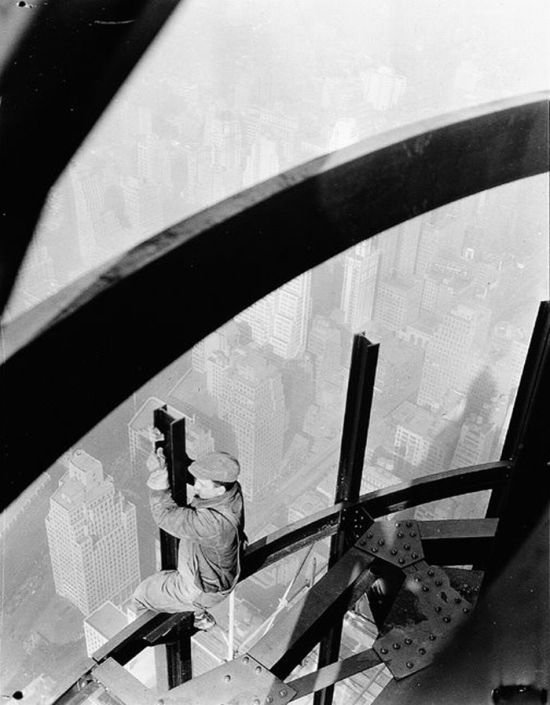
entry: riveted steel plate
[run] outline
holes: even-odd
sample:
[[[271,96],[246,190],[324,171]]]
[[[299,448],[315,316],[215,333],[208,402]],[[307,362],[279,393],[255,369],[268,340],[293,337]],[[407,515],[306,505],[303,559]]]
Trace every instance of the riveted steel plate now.
[[[204,705],[285,705],[295,696],[296,691],[280,680],[250,655],[245,655],[239,658],[222,665],[163,694],[159,699],[165,705],[190,705],[195,702]]]
[[[361,537],[374,522],[372,518],[363,507],[355,507],[351,508],[347,508],[343,510],[343,523],[345,527],[345,531],[346,537],[349,537],[349,543],[353,544]]]
[[[451,586],[449,578],[441,568],[421,562],[405,571],[406,575],[404,583],[384,624],[383,632],[372,645],[375,651],[386,664],[396,679],[403,678],[422,669],[430,664],[449,638],[453,630],[468,617],[473,607],[473,594],[467,599]]]
[[[424,559],[424,555],[417,522],[412,520],[395,521],[377,520],[356,544],[358,548],[376,557],[386,561],[400,568],[404,568]]]

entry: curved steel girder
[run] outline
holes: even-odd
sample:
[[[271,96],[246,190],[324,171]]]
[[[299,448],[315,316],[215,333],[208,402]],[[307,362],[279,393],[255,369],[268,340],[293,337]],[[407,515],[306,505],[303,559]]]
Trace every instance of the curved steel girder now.
[[[13,500],[32,480],[127,396],[211,331],[278,286],[358,242],[410,218],[471,194],[548,170],[548,96],[543,94],[463,111],[378,136],[292,170],[206,210],[138,246],[105,271],[43,329],[35,332],[25,346],[10,355],[0,370],[5,419],[0,457],[5,474],[3,506]],[[25,423],[31,412],[38,422]]]
[[[0,8],[0,35],[4,40],[0,55],[3,70],[0,79],[1,104],[0,109],[0,143],[1,165],[4,175],[0,192],[0,212],[2,216],[2,237],[0,241],[0,312],[3,310],[48,192],[85,137],[180,0],[121,0],[74,2],[63,0],[33,0],[20,6],[14,1]]]

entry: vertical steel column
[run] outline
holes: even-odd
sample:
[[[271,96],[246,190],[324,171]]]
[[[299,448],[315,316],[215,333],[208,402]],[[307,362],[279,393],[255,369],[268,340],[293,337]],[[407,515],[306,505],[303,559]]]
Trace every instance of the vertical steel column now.
[[[173,499],[180,506],[187,504],[186,476],[188,467],[191,461],[186,452],[185,418],[175,420],[167,411],[166,407],[154,409],[154,425],[163,435],[163,440],[157,443],[157,447],[162,447],[164,452],[170,479],[170,485]],[[188,633],[182,634],[179,629],[173,642],[166,644],[166,654],[168,677],[168,687],[173,688],[192,678],[191,649],[191,640]],[[170,570],[177,568],[177,560],[179,540],[160,530],[161,559],[161,568]]]
[[[335,503],[351,501],[355,501],[359,496],[372,402],[379,345],[371,343],[363,333],[354,336],[342,435],[336,492]],[[339,655],[343,622],[340,618],[320,643],[318,667],[321,668],[337,660]],[[329,561],[329,569],[343,556],[345,536],[341,526],[339,532],[332,537]],[[314,705],[331,705],[335,686],[330,686],[314,694]]]
[[[499,524],[487,582],[495,578],[515,552],[523,545],[547,508],[550,458],[550,435],[548,425],[550,417],[550,302],[541,302],[503,450],[503,459],[509,460],[512,466],[511,478],[504,489],[498,493],[494,491],[489,505],[488,516],[499,517]]]

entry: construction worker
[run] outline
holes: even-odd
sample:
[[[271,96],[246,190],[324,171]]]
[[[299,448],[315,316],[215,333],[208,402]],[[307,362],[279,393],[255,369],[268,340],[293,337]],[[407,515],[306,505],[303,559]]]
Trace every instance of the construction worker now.
[[[208,630],[217,622],[206,609],[222,601],[234,588],[239,578],[241,556],[245,542],[243,498],[240,485],[237,481],[240,469],[238,461],[226,452],[213,452],[201,456],[189,466],[188,471],[194,480],[195,498],[186,506],[178,506],[171,496],[168,474],[162,451],[150,454],[147,463],[150,474],[147,484],[150,489],[150,504],[153,517],[158,526],[171,535],[179,539],[177,570],[163,570],[145,579],[137,588],[133,597],[137,615],[147,609],[159,612],[177,613],[183,611],[193,611],[195,615],[194,624],[197,629]]]

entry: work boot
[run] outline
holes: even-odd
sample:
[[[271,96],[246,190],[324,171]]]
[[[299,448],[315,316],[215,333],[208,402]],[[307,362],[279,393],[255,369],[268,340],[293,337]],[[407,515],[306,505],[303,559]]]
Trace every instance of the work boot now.
[[[204,612],[200,613],[195,613],[194,620],[194,627],[199,630],[205,631],[209,630],[216,625],[216,620],[212,614],[205,610]]]

